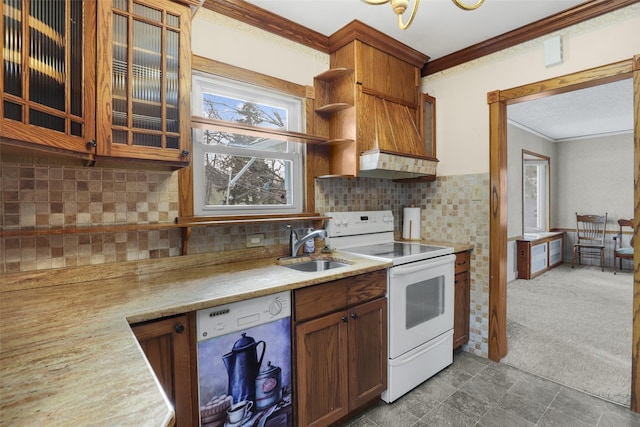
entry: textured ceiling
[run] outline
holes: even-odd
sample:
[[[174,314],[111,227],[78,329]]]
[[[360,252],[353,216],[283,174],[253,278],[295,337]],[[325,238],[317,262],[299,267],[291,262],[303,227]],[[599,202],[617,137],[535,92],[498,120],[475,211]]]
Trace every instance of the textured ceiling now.
[[[633,89],[632,78],[620,81],[606,84],[520,103],[509,105],[507,117],[511,123],[524,129],[538,134],[547,139],[555,141],[633,132]]]
[[[463,11],[450,0],[421,0],[414,22],[406,31],[398,28],[396,16],[389,4],[371,5],[359,0],[246,0],[253,4],[327,36],[332,34],[350,22],[356,19],[427,55],[433,60],[480,42],[574,7],[585,2],[584,0],[488,0],[476,11]],[[473,4],[476,0],[460,0],[464,4]],[[414,0],[410,0],[410,6],[414,5]],[[404,21],[409,16],[406,11]]]

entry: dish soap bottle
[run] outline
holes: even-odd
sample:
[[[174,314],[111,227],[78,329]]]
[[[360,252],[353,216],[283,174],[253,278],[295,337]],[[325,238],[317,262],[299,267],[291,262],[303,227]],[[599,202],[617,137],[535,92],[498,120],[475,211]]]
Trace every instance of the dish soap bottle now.
[[[303,253],[310,254],[311,254],[315,253],[315,238],[311,238],[304,242],[303,251]],[[309,228],[306,233],[309,233],[313,232],[313,228]]]

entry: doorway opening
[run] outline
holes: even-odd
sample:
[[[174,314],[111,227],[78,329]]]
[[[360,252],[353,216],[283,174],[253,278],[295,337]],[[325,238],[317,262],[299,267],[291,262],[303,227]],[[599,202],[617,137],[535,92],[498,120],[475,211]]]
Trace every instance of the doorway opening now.
[[[489,293],[489,358],[499,362],[508,352],[506,323],[507,283],[507,175],[507,105],[628,78],[633,76],[635,98],[634,105],[635,140],[634,169],[634,215],[636,219],[640,217],[640,171],[640,152],[639,131],[640,123],[638,109],[640,89],[640,56],[632,60],[622,61],[617,63],[503,91],[497,91],[487,94],[490,110],[490,240]],[[637,412],[640,407],[640,393],[635,389],[640,387],[640,381],[634,381],[638,373],[638,348],[640,344],[640,317],[636,316],[634,320],[631,392],[631,409]],[[640,271],[639,258],[634,259],[634,289],[640,289]],[[640,297],[634,291],[634,314],[640,309]]]

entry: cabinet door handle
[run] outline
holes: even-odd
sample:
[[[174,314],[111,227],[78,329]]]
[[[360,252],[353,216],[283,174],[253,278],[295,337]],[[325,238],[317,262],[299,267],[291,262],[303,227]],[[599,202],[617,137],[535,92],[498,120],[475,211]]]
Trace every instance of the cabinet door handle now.
[[[351,316],[351,318],[355,320],[356,318],[357,320],[358,316],[356,313],[352,313]]]
[[[183,325],[181,324],[177,324],[174,329],[176,333],[180,334],[184,332],[185,329]]]
[[[347,316],[343,316],[341,319],[342,321],[346,323],[348,321],[348,317]]]

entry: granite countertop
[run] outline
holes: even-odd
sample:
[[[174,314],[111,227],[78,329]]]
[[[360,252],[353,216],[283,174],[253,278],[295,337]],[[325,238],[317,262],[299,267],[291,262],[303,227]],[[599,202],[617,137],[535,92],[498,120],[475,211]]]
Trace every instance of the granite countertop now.
[[[246,256],[247,261],[230,263],[213,259],[216,255],[209,254],[97,266],[82,267],[53,271],[3,275],[0,287],[0,318],[2,325],[0,336],[0,424],[27,426],[57,425],[166,426],[173,422],[174,412],[152,371],[128,324],[182,313],[286,290],[290,290],[388,267],[392,264],[338,252],[331,255],[351,264],[345,267],[316,273],[301,272],[278,265],[276,258],[252,259]]]

